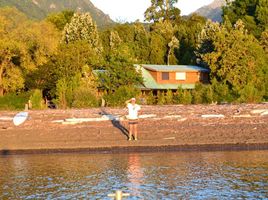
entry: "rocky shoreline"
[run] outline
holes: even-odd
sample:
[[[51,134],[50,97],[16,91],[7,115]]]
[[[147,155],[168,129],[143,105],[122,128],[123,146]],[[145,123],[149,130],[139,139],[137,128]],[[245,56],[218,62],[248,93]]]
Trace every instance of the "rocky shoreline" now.
[[[268,150],[268,143],[261,143],[255,144],[252,143],[248,144],[222,144],[192,145],[181,145],[159,146],[135,146],[115,147],[117,146],[109,147],[88,148],[60,149],[35,149],[13,150],[0,150],[0,155],[15,155],[38,154],[55,154],[62,153],[66,154],[75,153],[85,153],[96,154],[103,153],[101,154],[110,153],[108,154],[115,153],[133,153],[156,152],[175,152],[182,151],[180,152],[199,151],[241,151],[264,150]]]
[[[29,119],[23,124],[19,126],[13,126],[11,119],[18,112],[10,111],[0,111],[0,155],[38,153],[102,153],[162,151],[208,151],[231,150],[261,150],[268,149],[268,104],[265,103],[261,104],[219,105],[181,105],[159,106],[142,106],[141,118],[139,124],[139,141],[127,141],[127,136],[128,124],[124,117],[126,111],[121,108],[105,108],[85,109],[29,111]]]

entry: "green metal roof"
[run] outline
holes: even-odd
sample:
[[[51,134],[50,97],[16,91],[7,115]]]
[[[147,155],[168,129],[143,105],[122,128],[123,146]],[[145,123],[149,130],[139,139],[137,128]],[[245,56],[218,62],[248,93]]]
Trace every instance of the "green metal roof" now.
[[[197,71],[206,72],[210,72],[210,70],[202,67],[190,65],[155,65],[144,64],[140,65],[136,65],[134,66],[139,66],[152,71],[167,72],[174,72]]]
[[[143,86],[137,86],[138,88],[143,89],[150,89],[165,90],[170,89],[175,90],[179,88],[180,86],[183,89],[193,89],[195,88],[195,84],[161,84],[157,83],[155,79],[152,76],[144,67],[140,67],[139,65],[134,65],[139,68],[136,68],[141,71],[144,82],[143,80]]]

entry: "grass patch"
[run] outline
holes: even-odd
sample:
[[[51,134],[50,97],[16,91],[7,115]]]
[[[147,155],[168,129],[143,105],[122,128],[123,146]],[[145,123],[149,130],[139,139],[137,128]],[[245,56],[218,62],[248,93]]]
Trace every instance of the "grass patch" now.
[[[25,107],[25,105],[28,101],[31,95],[31,93],[29,92],[25,93],[15,94],[8,94],[2,97],[0,97],[0,110],[23,110]]]

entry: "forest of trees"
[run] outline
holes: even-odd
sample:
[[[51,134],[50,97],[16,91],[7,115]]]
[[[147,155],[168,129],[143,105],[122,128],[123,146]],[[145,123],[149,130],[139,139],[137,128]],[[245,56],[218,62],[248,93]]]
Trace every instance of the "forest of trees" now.
[[[145,12],[146,23],[136,22],[132,23],[116,24],[106,29],[99,29],[88,13],[76,13],[69,11],[51,14],[44,21],[32,21],[14,8],[0,8],[0,109],[17,109],[31,98],[34,108],[39,109],[43,107],[43,97],[50,99],[61,108],[81,107],[96,107],[100,105],[100,99],[104,98],[109,106],[118,106],[126,99],[134,95],[142,95],[134,86],[142,82],[141,75],[134,69],[133,64],[141,63],[160,64],[182,64],[203,66],[211,69],[210,84],[206,85],[197,85],[195,90],[189,91],[178,88],[177,92],[166,91],[165,93],[159,93],[155,98],[151,93],[145,97],[148,104],[197,103],[226,102],[260,102],[268,99],[268,0],[236,0],[223,8],[223,20],[221,24],[207,20],[194,14],[187,17],[180,16],[180,10],[173,6],[178,0],[160,1],[151,0],[151,5]],[[106,73],[100,73],[98,78],[93,72],[97,69],[106,71]],[[106,91],[101,96],[98,92],[99,86]]]

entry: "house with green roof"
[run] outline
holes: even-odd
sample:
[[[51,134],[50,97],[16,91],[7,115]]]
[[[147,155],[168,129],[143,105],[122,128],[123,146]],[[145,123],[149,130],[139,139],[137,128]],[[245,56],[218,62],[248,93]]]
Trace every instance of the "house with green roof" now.
[[[162,65],[140,64],[135,64],[136,70],[140,71],[144,80],[142,85],[138,86],[142,91],[146,91],[171,90],[176,90],[180,87],[183,89],[194,89],[197,82],[198,83],[209,83],[209,76],[210,70],[206,68],[198,67],[200,66],[182,65]]]

